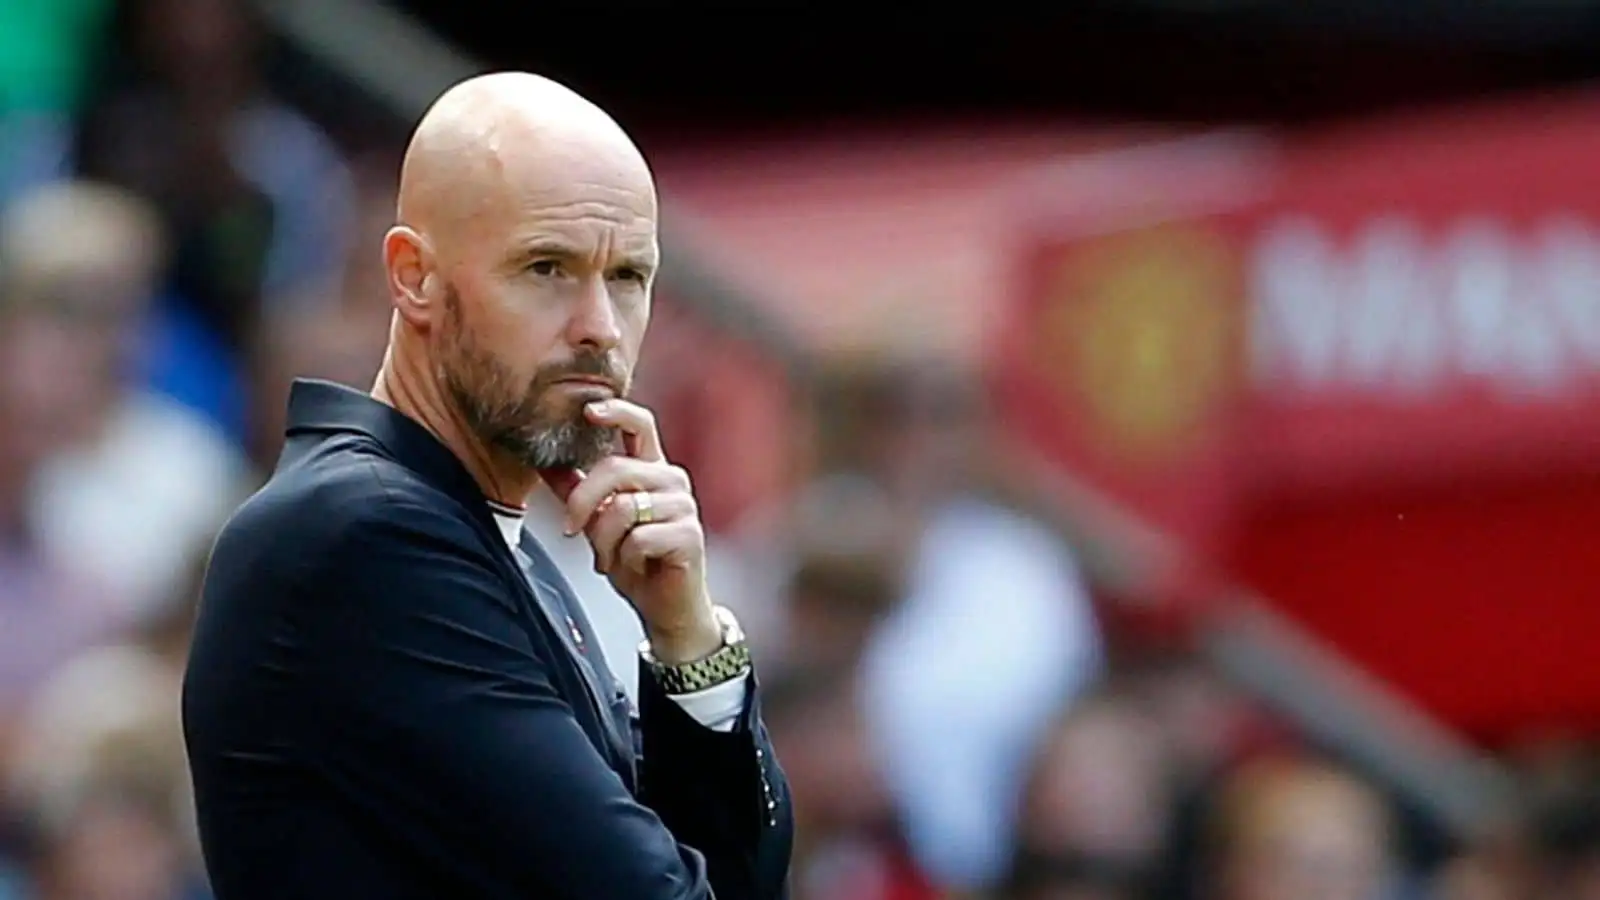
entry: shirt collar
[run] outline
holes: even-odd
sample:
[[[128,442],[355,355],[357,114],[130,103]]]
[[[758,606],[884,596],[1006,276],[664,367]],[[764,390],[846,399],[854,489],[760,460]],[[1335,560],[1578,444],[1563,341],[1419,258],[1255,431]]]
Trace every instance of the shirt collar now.
[[[527,512],[525,508],[512,506],[491,500],[487,504],[507,544],[514,549],[521,546],[523,529]]]

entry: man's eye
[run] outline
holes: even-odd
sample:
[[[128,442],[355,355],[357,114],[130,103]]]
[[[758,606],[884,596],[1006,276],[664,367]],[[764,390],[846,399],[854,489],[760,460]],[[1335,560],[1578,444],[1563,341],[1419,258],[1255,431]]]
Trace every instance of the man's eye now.
[[[529,271],[542,277],[552,276],[560,273],[560,264],[553,260],[541,260],[533,262],[529,267]]]
[[[642,284],[647,280],[644,272],[638,269],[630,267],[624,267],[614,271],[614,277],[621,280],[637,282]]]

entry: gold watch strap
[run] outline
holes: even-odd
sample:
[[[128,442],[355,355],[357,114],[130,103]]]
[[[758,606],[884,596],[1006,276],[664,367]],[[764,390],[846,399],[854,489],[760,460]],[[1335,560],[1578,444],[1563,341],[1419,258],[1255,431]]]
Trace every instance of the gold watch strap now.
[[[640,652],[649,669],[667,694],[688,694],[708,689],[735,680],[751,670],[752,664],[751,654],[737,620],[730,611],[723,607],[716,607],[714,611],[723,632],[723,646],[704,658],[683,664],[670,665],[661,663],[654,658],[647,641],[641,645]]]
[[[688,694],[711,688],[739,678],[751,668],[751,655],[746,644],[738,644],[724,647],[704,659],[684,664],[671,666],[658,664],[654,667],[655,676],[662,687],[669,694]]]

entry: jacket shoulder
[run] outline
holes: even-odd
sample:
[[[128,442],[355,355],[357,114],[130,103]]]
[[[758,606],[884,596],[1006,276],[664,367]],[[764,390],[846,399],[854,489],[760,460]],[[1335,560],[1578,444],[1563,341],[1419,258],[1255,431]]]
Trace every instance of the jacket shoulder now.
[[[307,569],[378,524],[391,524],[401,510],[408,525],[440,532],[440,536],[476,543],[470,513],[462,503],[384,453],[379,445],[358,435],[330,439],[314,453],[278,470],[270,480],[237,510],[220,532],[212,560],[213,568],[237,558],[247,558],[257,572],[265,565],[277,565],[287,572]]]

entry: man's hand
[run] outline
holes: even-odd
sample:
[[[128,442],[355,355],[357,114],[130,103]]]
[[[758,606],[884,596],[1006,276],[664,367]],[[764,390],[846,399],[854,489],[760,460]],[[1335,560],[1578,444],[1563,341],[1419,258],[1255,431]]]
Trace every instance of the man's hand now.
[[[546,483],[566,507],[566,530],[569,535],[586,534],[594,550],[596,567],[641,614],[657,660],[669,664],[688,662],[712,654],[723,642],[706,587],[704,532],[688,473],[665,459],[654,415],[637,404],[618,399],[588,404],[584,412],[591,421],[619,429],[627,453],[606,458],[588,471],[540,472]]]

